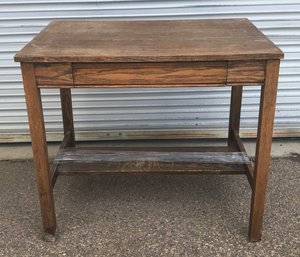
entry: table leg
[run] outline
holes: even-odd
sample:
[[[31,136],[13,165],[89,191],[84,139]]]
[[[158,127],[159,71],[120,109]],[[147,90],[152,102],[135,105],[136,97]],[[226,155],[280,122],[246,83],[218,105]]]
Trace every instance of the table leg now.
[[[56,226],[56,221],[54,204],[53,193],[50,178],[50,171],[48,159],[48,153],[45,130],[40,90],[36,85],[34,71],[34,67],[32,63],[22,63],[21,65],[25,95],[30,129],[33,153],[33,156],[36,168],[37,181],[39,194],[41,212],[44,231],[50,234],[55,234]]]
[[[240,124],[241,107],[242,101],[242,97],[243,87],[241,86],[232,86],[231,89],[231,95],[230,114],[229,120],[228,137],[228,146],[234,146],[235,142],[234,130],[235,131],[239,134]]]
[[[70,142],[68,146],[73,147],[75,146],[75,135],[74,130],[73,115],[72,104],[71,89],[69,88],[61,88],[60,91],[61,104],[62,112],[63,124],[64,132],[65,136],[68,131],[70,132],[70,138],[71,136]]]
[[[269,172],[270,158],[272,139],[273,127],[276,101],[279,66],[280,60],[268,60],[266,66],[266,76],[264,85],[262,87],[261,94],[258,129],[255,162],[252,195],[250,219],[249,232],[249,240],[253,242],[260,241],[263,220],[265,200],[266,191]]]

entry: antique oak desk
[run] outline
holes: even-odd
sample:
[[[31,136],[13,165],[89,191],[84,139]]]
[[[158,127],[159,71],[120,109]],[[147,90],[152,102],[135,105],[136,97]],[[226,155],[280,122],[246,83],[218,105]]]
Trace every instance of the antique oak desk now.
[[[36,170],[43,226],[45,233],[55,234],[56,228],[56,220],[53,195],[53,188],[58,175],[91,174],[245,174],[250,184],[252,192],[249,232],[250,241],[259,241],[261,237],[267,180],[269,172],[270,155],[279,66],[283,53],[250,22],[246,19],[227,19],[223,20],[155,21],[56,21],[52,22],[15,56],[15,61],[21,62],[21,66]],[[83,149],[75,147],[75,141],[72,110],[71,89],[81,88],[164,87],[202,87],[200,86],[215,87],[231,86],[231,101],[229,122],[228,147],[175,149],[170,147],[161,149],[154,148],[144,149],[93,148]],[[46,88],[60,88],[61,103],[64,131],[64,138],[56,159],[50,168],[49,163],[40,90]],[[261,92],[255,164],[248,158],[239,135],[239,126],[243,86],[254,86],[261,85]]]

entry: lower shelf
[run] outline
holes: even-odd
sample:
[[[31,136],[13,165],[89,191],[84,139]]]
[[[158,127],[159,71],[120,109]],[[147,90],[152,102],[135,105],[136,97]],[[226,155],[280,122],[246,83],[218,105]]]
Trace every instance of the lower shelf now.
[[[68,148],[60,149],[54,162],[56,169],[56,175],[68,175],[85,174],[89,175],[106,174],[131,174],[135,175],[140,174],[231,174],[245,174],[247,170],[247,166],[251,161],[245,152],[230,152],[228,147],[211,147],[208,149],[195,149],[191,148],[187,149],[157,148],[140,149],[136,148],[127,149],[121,148],[111,148],[107,149],[99,148]]]

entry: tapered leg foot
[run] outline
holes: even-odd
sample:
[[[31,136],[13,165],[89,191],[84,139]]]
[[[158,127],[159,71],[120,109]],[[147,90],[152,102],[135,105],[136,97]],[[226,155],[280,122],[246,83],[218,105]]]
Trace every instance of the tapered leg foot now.
[[[58,236],[59,234],[57,228],[55,231],[49,232],[44,232],[42,236],[42,240],[46,242],[54,242],[58,240]]]

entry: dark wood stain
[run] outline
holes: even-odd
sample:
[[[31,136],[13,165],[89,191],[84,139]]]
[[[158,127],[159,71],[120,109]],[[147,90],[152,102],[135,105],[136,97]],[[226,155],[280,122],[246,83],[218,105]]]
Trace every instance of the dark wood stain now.
[[[70,133],[70,140],[68,141],[68,145],[65,146],[75,146],[75,134],[74,130],[73,113],[72,102],[71,89],[65,88],[60,88],[60,97],[61,101],[62,117],[63,121],[64,135],[67,135],[65,134]]]
[[[277,91],[279,67],[280,60],[269,60],[267,63],[265,84],[262,88],[260,104],[259,119],[257,138],[253,183],[249,231],[249,240],[255,242],[261,240],[262,229],[264,210],[267,184],[269,173],[270,157],[272,141],[272,137]]]
[[[15,56],[15,61],[21,62],[22,73],[35,163],[44,231],[54,234],[56,230],[56,221],[52,188],[58,175],[86,174],[91,175],[102,174],[135,175],[170,174],[246,174],[252,190],[249,236],[250,241],[255,242],[261,239],[265,200],[269,168],[276,95],[280,60],[283,56],[282,51],[269,40],[247,19],[223,19],[217,20],[121,21],[53,21]],[[113,87],[120,88],[138,87],[227,86],[232,86],[228,139],[228,147],[148,148],[123,148],[81,149],[75,148],[75,137],[72,106],[71,88],[90,87]],[[61,148],[51,170],[49,164],[40,88],[60,88],[64,135]],[[239,133],[243,86],[261,85],[261,94],[256,154],[254,168],[251,160],[247,156]]]
[[[63,63],[65,64],[57,63],[49,63],[51,64],[45,63],[37,63],[39,64],[35,64],[35,69],[36,81],[38,85],[49,84],[73,84],[73,80],[72,67],[70,63]]]
[[[189,87],[210,86],[223,86],[228,85],[233,86],[252,85],[256,86],[264,83],[265,73],[265,61],[228,61],[224,62],[182,62],[178,63],[172,62],[148,63],[68,63],[60,64],[54,63],[38,64],[35,66],[36,80],[39,87],[44,88],[103,87],[121,88],[126,87],[180,87],[184,85]]]
[[[68,132],[65,132],[64,137],[59,149],[64,149],[64,148],[72,146],[74,142],[73,141],[72,135],[70,131],[66,131]],[[53,160],[52,166],[50,172],[50,179],[53,189],[56,182],[58,175],[57,169],[58,167],[58,162],[54,161]]]
[[[206,152],[202,151],[196,152],[184,152],[166,151],[166,149],[160,149],[160,151],[152,151],[148,149],[145,151],[134,149],[105,150],[97,148],[66,148],[59,151],[54,161],[59,164],[57,172],[62,175],[79,174],[91,175],[100,174],[107,174],[111,173],[116,174],[141,174],[145,175],[162,174],[236,174],[245,174],[245,164],[250,163],[250,160],[246,154],[242,152],[218,152],[218,147],[215,147],[213,152]]]
[[[45,131],[40,91],[36,86],[33,63],[24,63],[21,65],[22,71],[23,81],[29,122],[32,144],[33,156],[36,168],[36,172],[38,187],[41,211],[44,231],[51,234],[55,234],[56,224],[56,218],[55,214],[53,194],[50,175],[50,171],[48,159],[48,152]]]
[[[218,84],[222,84],[226,83],[226,62],[190,62],[188,63],[183,63],[120,63],[112,64],[108,63],[102,64],[73,64],[74,80],[74,84],[93,84],[116,85],[137,85],[170,84],[201,84],[205,83],[208,84],[213,83]]]
[[[265,74],[265,61],[230,61],[229,60],[228,65],[227,84],[236,83],[262,83],[264,82]]]
[[[211,19],[207,20],[171,20],[149,21],[53,21],[46,28],[15,56],[15,61],[30,62],[149,62],[188,61],[235,60],[274,59],[283,57],[283,52],[265,36],[247,19]],[[51,40],[48,39],[51,34]]]

